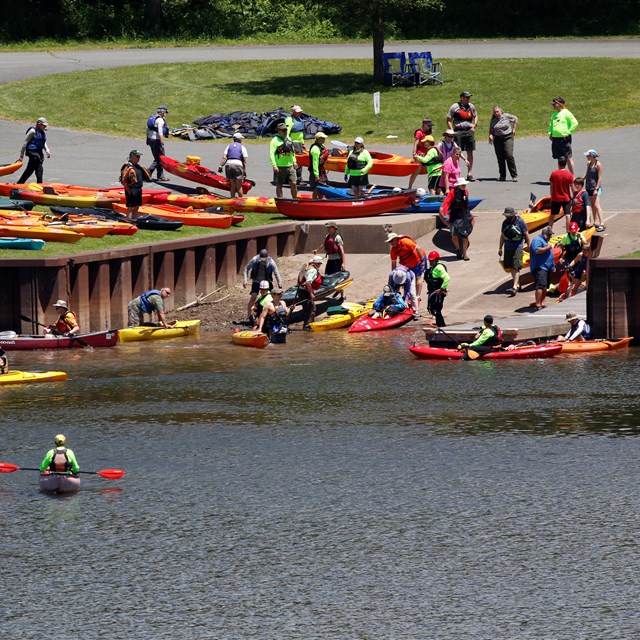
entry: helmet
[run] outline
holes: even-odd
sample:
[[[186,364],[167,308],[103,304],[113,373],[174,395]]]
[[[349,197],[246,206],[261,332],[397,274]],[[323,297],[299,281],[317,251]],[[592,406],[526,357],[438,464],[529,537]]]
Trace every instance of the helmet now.
[[[405,283],[407,278],[407,273],[403,270],[397,269],[393,271],[392,278],[395,285],[401,285]]]
[[[440,259],[440,254],[436,251],[431,251],[428,255],[428,260],[430,261],[434,261]]]
[[[568,229],[570,233],[575,233],[579,231],[579,226],[577,222],[574,221],[569,224],[569,228]]]
[[[66,438],[63,434],[59,434],[57,435],[56,435],[54,440],[56,445],[60,446],[64,446],[66,443]]]
[[[402,189],[399,187],[394,187],[392,191],[394,192],[392,193],[398,193],[402,192]]]
[[[262,289],[268,289],[270,288],[270,284],[268,281],[264,280],[259,283],[259,288]]]
[[[426,190],[423,188],[418,188],[416,191],[416,195],[419,197],[424,197],[426,194]]]

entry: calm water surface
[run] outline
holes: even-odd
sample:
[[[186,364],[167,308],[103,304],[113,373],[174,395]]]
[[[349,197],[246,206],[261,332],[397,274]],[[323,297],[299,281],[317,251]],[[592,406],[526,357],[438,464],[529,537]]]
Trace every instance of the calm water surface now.
[[[6,638],[41,638],[59,625],[69,637],[122,639],[245,638],[301,640],[624,639],[640,637],[638,528],[640,433],[638,384],[640,357],[636,352],[528,362],[430,363],[413,359],[406,347],[415,334],[411,330],[367,335],[293,333],[288,344],[257,351],[231,346],[226,335],[204,334],[201,339],[121,346],[110,350],[12,354],[13,367],[34,370],[62,369],[70,373],[68,383],[0,388],[3,461],[36,467],[57,432],[65,432],[85,471],[121,466],[128,474],[119,482],[83,475],[83,490],[73,497],[48,497],[37,490],[37,473],[24,471],[0,476],[1,544],[0,628]]]

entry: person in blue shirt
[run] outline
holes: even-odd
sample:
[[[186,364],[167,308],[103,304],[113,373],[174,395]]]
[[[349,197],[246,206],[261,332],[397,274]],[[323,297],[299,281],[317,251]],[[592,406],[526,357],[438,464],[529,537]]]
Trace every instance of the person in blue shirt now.
[[[535,311],[545,308],[544,302],[549,284],[549,273],[554,270],[554,259],[553,246],[548,242],[554,233],[552,227],[547,226],[530,242],[530,268],[535,284]]]
[[[383,292],[376,300],[373,304],[373,309],[369,314],[371,318],[389,317],[397,315],[407,309],[408,307],[401,294],[392,290],[390,286],[384,285]]]

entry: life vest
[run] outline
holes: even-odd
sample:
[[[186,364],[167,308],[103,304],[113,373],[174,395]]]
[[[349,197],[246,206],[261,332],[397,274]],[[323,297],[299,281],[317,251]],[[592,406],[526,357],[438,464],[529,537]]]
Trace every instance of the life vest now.
[[[442,276],[434,276],[434,269],[439,265],[447,272],[446,266],[438,261],[433,267],[428,268],[425,272],[424,277],[427,284],[427,288],[429,292],[434,291],[441,288],[442,284],[444,280]]]
[[[431,132],[425,133],[423,129],[419,128],[414,131],[414,140],[417,139],[418,141],[416,148],[416,154],[421,156],[426,155],[427,150],[425,146],[424,139],[427,135],[431,135]]]
[[[460,103],[458,103],[458,108],[454,114],[454,120],[458,122],[472,122],[474,115],[469,104],[465,107]]]
[[[325,163],[329,156],[329,150],[325,147],[314,142],[311,146],[311,148],[316,147],[320,149],[320,153],[318,161],[320,171],[323,170]]]
[[[453,151],[458,145],[454,142],[449,143],[443,140],[438,143],[437,148],[442,154],[443,158],[443,162],[447,159],[453,155]]]
[[[62,473],[71,471],[72,466],[69,460],[66,452],[66,448],[62,448],[56,447],[53,451],[53,456],[49,468],[53,472]]]
[[[524,234],[521,228],[517,224],[517,217],[516,220],[505,227],[503,231],[503,235],[506,240],[515,242],[524,239]]]
[[[468,192],[454,187],[454,195],[449,207],[449,218],[451,223],[458,219],[464,219],[468,213]]]
[[[243,161],[242,144],[238,142],[232,142],[229,146],[227,150],[227,160],[238,160]]]
[[[291,128],[291,132],[296,133],[302,131],[304,131],[305,126],[303,120],[300,119],[295,117],[291,116],[291,121],[292,119],[293,124]]]
[[[77,324],[75,315],[72,311],[67,311],[66,313],[58,318],[54,326],[56,330],[59,334],[63,334],[74,328]],[[69,315],[72,318],[68,318]]]
[[[437,146],[433,147],[437,152],[435,156],[431,158],[425,163],[427,167],[445,163],[444,162],[444,156],[440,150]]]
[[[119,182],[126,188],[141,187],[144,179],[145,173],[150,179],[150,176],[146,168],[140,165],[133,165],[130,161],[121,166]]]
[[[148,137],[151,132],[157,133],[156,122],[158,118],[163,117],[157,114],[151,114],[148,119],[147,124],[148,133]],[[163,130],[162,132],[164,137],[167,137],[169,132],[166,124],[166,120],[163,118],[164,122],[163,126]]]
[[[395,257],[400,263],[402,265],[411,269],[417,266],[420,262],[426,258],[426,254],[424,250],[420,248],[414,240],[408,236],[404,235],[400,235],[398,239],[398,244],[394,252],[392,248],[392,259]]]
[[[29,127],[26,132],[27,135],[31,130],[35,130],[35,135],[31,139],[27,146],[27,151],[34,151],[38,152],[43,150],[46,143],[46,135],[45,131],[40,130],[36,127]]]
[[[581,189],[580,191],[573,196],[571,203],[571,213],[582,214],[585,210],[585,206],[582,197],[583,194],[586,193],[585,189]]]
[[[151,305],[148,298],[152,295],[156,295],[161,296],[161,291],[153,289],[145,292],[140,296],[140,305],[143,312],[150,314],[155,309]]]
[[[501,329],[497,325],[493,325],[489,327],[493,332],[493,336],[488,339],[482,346],[499,346],[503,339],[503,334]]]
[[[268,257],[265,259],[259,258],[254,262],[250,273],[252,281],[259,281],[266,280],[270,282],[272,281],[273,269],[273,262]]]
[[[361,170],[365,168],[368,163],[364,160],[360,160],[360,153],[356,153],[355,151],[351,151],[348,157],[347,162],[347,167],[352,170]]]
[[[279,155],[291,155],[294,151],[293,142],[289,139],[284,139],[280,145],[276,149],[276,153]]]
[[[578,233],[576,234],[568,234],[570,242],[568,244],[562,245],[565,253],[565,259],[572,262],[583,249],[582,240],[582,236]]]
[[[298,273],[298,285],[306,288],[307,274],[311,268],[315,269],[315,267],[305,267]],[[317,290],[321,287],[322,283],[322,276],[319,270],[317,270],[317,275],[315,279],[311,282],[311,287],[313,291]]]
[[[336,238],[337,234],[333,235],[327,234],[324,241],[324,249],[326,254],[329,255],[336,254],[340,253],[340,245],[336,242]]]

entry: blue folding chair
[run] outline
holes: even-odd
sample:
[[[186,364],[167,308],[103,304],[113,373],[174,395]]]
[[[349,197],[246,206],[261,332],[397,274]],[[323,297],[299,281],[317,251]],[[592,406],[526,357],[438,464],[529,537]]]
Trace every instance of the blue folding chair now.
[[[382,57],[384,69],[384,84],[388,86],[395,86],[401,84],[413,84],[414,80],[414,73],[411,67],[406,64],[406,57],[404,52],[393,52],[391,53],[383,53]]]
[[[409,54],[409,66],[414,76],[413,81],[415,85],[430,84],[443,84],[443,75],[442,64],[439,62],[434,62],[432,58],[431,52],[413,52]]]

